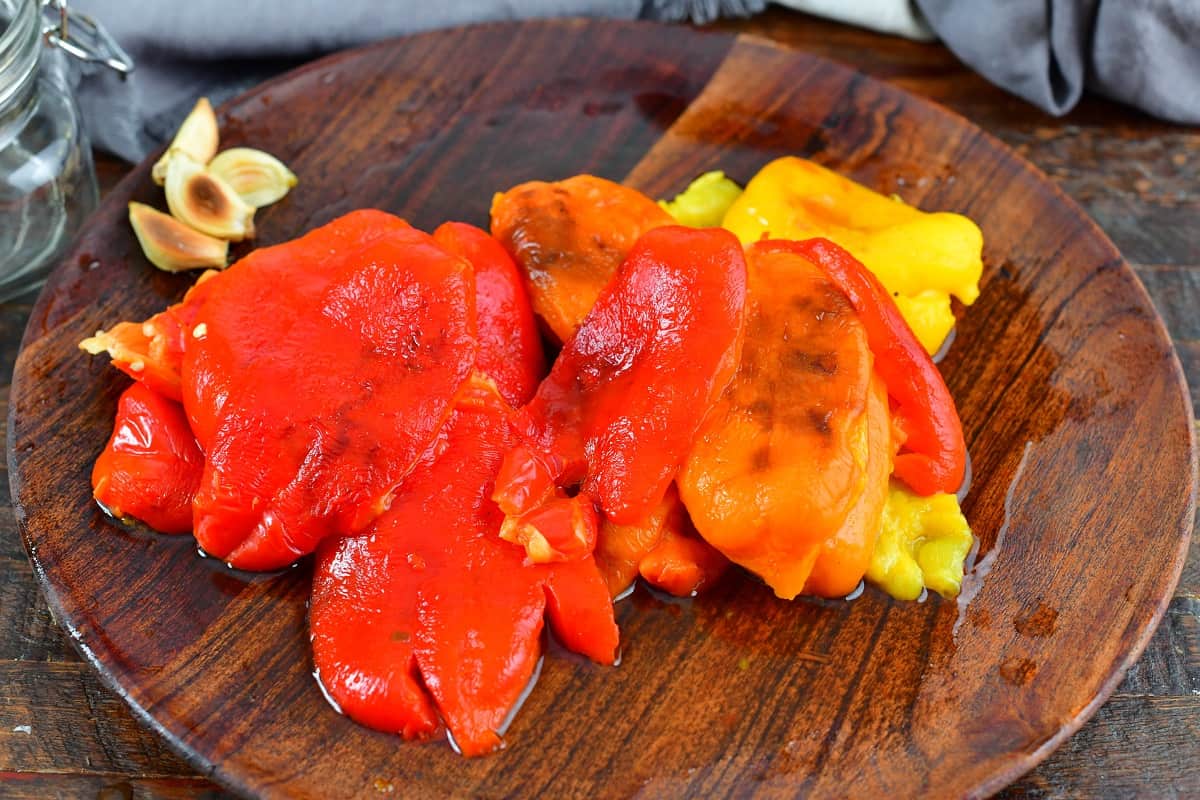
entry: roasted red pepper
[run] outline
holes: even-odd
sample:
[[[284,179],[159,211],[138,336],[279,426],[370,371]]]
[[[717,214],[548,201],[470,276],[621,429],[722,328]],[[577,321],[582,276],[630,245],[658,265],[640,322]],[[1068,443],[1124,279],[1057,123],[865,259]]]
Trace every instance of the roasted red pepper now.
[[[310,613],[314,659],[318,676],[330,697],[351,717],[374,728],[418,738],[435,732],[442,719],[464,755],[479,755],[500,746],[503,725],[535,671],[544,614],[565,646],[604,664],[614,660],[618,643],[611,602],[603,580],[592,558],[547,566],[525,566],[523,551],[497,537],[503,515],[489,497],[500,458],[516,441],[511,408],[500,398],[533,390],[528,378],[542,361],[535,327],[512,323],[529,315],[515,272],[496,270],[494,282],[477,280],[478,329],[485,331],[511,330],[511,336],[481,336],[478,363],[496,365],[490,377],[477,372],[460,398],[446,430],[445,450],[432,450],[402,485],[389,510],[362,535],[325,542],[318,551]],[[488,273],[486,246],[468,255],[479,276]],[[485,295],[512,297],[517,306],[486,302]]]
[[[503,515],[488,496],[501,455],[515,441],[509,408],[485,382],[476,382],[459,403],[447,427],[447,449],[420,464],[400,488],[391,507],[364,535],[329,541],[318,550],[310,612],[314,663],[326,692],[349,716],[372,727],[417,738],[437,731],[439,714],[464,755],[479,755],[500,746],[503,723],[533,675],[540,650],[539,637],[546,612],[563,644],[602,663],[614,662],[618,642],[609,593],[592,559],[548,566],[525,566],[522,550],[496,537]]]
[[[194,306],[185,306],[187,299],[200,291],[199,287],[218,272],[205,272],[189,291],[183,302],[176,304],[142,322],[120,322],[108,331],[100,331],[80,343],[80,348],[93,355],[108,352],[113,366],[165,397],[178,402],[182,401],[180,372],[187,335],[191,331]]]
[[[496,498],[508,516],[524,521],[558,491],[578,485],[583,494],[598,503],[606,518],[620,525],[643,520],[661,499],[687,452],[704,414],[734,372],[741,333],[746,276],[741,247],[728,232],[671,226],[654,229],[641,236],[613,282],[605,289],[575,335],[567,343],[532,401],[523,411],[526,443],[508,455],[498,477]],[[587,552],[586,548],[551,540],[552,547],[568,558]]]
[[[118,518],[133,517],[162,533],[176,534],[189,532],[192,527],[192,502],[199,484],[204,458],[191,431],[182,407],[176,402],[160,395],[141,383],[133,383],[122,395],[119,401],[113,434],[95,464],[92,475],[93,496],[109,513]]]
[[[940,373],[903,318],[887,291],[875,276],[843,248],[826,239],[816,238],[799,242],[768,240],[756,244],[765,251],[779,250],[797,253],[819,266],[847,297],[865,327],[870,348],[875,357],[875,369],[884,382],[893,405],[892,414],[905,439],[893,463],[893,474],[919,494],[955,493],[963,481],[966,459],[966,447],[956,407]]]
[[[184,405],[207,462],[195,504],[195,534],[202,549],[246,570],[283,567],[312,550],[323,537],[360,531],[386,508],[390,495],[439,433],[475,360],[473,275],[469,264],[438,246],[431,237],[382,212],[364,211],[350,214],[291,242],[258,250],[201,286],[186,305],[196,304],[182,369]]]
[[[478,349],[476,368],[495,380],[502,396],[515,407],[528,402],[545,373],[544,352],[528,297],[517,267],[499,243],[483,230],[464,223],[447,222],[434,231],[433,238],[446,250],[469,261],[474,267]]]

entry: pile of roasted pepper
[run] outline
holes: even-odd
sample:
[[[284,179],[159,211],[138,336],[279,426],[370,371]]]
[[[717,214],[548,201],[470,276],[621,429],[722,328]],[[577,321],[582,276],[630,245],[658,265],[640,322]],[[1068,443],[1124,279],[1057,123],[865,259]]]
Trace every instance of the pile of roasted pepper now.
[[[923,213],[805,161],[787,157],[767,165],[743,190],[717,173],[703,176],[671,203],[657,203],[629,188],[590,176],[524,184],[494,197],[490,232],[451,222],[428,234],[380,211],[356,211],[283,245],[259,249],[221,273],[205,273],[182,301],[145,321],[122,323],[81,343],[136,380],[120,399],[113,436],[93,468],[94,497],[115,518],[135,518],[166,534],[192,532],[203,550],[240,569],[273,570],[315,553],[310,622],[315,672],[331,702],[360,723],[415,739],[444,730],[462,754],[483,754],[502,745],[503,725],[536,671],[544,619],[562,645],[605,665],[618,657],[613,602],[638,578],[675,595],[694,595],[737,564],[763,579],[779,597],[848,595],[866,577],[900,599],[914,599],[927,588],[955,596],[973,539],[956,501],[968,459],[956,409],[930,354],[941,346],[955,323],[950,297],[974,302],[981,268],[979,230],[962,216]]]

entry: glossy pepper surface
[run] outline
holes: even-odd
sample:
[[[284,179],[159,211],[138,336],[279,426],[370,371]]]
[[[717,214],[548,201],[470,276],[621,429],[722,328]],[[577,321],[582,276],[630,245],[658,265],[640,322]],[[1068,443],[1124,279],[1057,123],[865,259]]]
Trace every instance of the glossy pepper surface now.
[[[204,459],[180,404],[163,396],[141,383],[133,383],[120,397],[113,433],[94,466],[92,474],[93,495],[102,506],[117,518],[133,517],[162,533],[176,534],[189,532],[192,527],[192,502],[199,485]]]
[[[672,224],[672,218],[652,200],[634,189],[594,176],[578,175],[556,183],[536,181],[522,184],[495,196],[491,210],[491,231],[523,269],[534,311],[560,343],[570,338],[618,270],[628,252],[643,233],[655,227]]]
[[[558,184],[529,183],[495,199],[493,225],[521,261],[522,270],[540,295],[544,321],[563,342],[574,336],[586,312],[633,247],[641,231],[668,221],[650,210],[648,198],[638,192],[588,176],[578,176]],[[571,552],[586,552],[596,548],[597,559],[615,597],[628,589],[639,573],[639,564],[664,536],[664,520],[689,524],[675,490],[640,520],[622,525],[605,518],[594,519],[588,504],[559,492],[550,492],[544,484],[541,505],[527,497],[519,507],[538,506],[530,518],[511,517],[503,535],[527,548],[532,560],[543,561],[568,558]],[[718,173],[711,173],[698,180],[670,206],[658,203],[682,223],[695,227],[702,223],[715,227],[740,189]],[[546,263],[560,264],[560,273],[575,265],[571,280],[549,280],[546,275]],[[502,477],[502,483],[515,479],[530,483],[530,474]],[[677,557],[668,574],[681,574],[684,570]],[[724,560],[712,550],[704,560],[710,564]],[[699,575],[706,571],[698,562],[692,571]],[[554,477],[545,474],[541,479],[550,485]],[[675,558],[684,553],[682,548],[672,551]],[[559,313],[573,307],[572,315]]]
[[[785,156],[766,165],[753,177],[725,215],[721,224],[735,233],[746,246],[765,238],[797,241],[817,237],[827,238],[847,249],[882,281],[928,353],[937,351],[955,324],[949,297],[954,294],[965,306],[976,301],[982,268],[982,232],[969,218],[954,213],[921,211],[893,197],[884,196],[809,160]]]
[[[617,632],[606,587],[592,558],[545,566],[527,566],[521,549],[497,537],[503,515],[489,498],[500,457],[516,440],[513,410],[500,398],[533,391],[528,378],[541,362],[536,329],[518,325],[510,338],[481,336],[477,362],[498,366],[490,377],[478,370],[457,402],[440,447],[432,449],[402,485],[389,510],[362,535],[327,542],[318,549],[310,614],[315,665],[328,694],[353,718],[376,729],[399,732],[413,739],[434,733],[443,720],[463,754],[478,755],[500,746],[503,724],[536,670],[544,614],[565,646],[602,663],[612,663],[617,649]],[[508,289],[477,279],[478,330],[500,330],[512,325],[508,304],[487,303],[485,293],[509,296],[521,285],[515,274],[500,269],[495,280],[513,282]],[[488,272],[486,247],[472,253],[477,277]]]
[[[207,461],[195,505],[195,535],[202,549],[246,570],[283,567],[312,550],[323,537],[360,531],[386,507],[390,494],[414,466],[443,425],[475,359],[473,275],[469,263],[438,246],[431,237],[382,212],[354,212],[287,244],[260,249],[199,287],[187,304],[198,303],[183,358],[183,403]]]
[[[901,448],[894,461],[894,475],[920,495],[956,492],[963,480],[966,462],[966,446],[956,407],[939,371],[915,337],[887,291],[876,277],[843,248],[826,239],[811,239],[802,242],[765,241],[755,246],[764,252],[795,253],[817,265],[848,299],[864,325],[870,347],[875,357],[875,369],[886,385],[895,424],[902,436]]]
[[[80,348],[92,355],[107,353],[113,366],[164,397],[182,403],[181,376],[183,355],[188,333],[192,330],[195,305],[187,303],[187,298],[200,291],[199,287],[218,272],[209,271],[202,274],[183,301],[173,305],[143,322],[120,322],[108,331],[100,331],[80,343]]]
[[[465,756],[486,753],[501,745],[502,725],[533,676],[539,655],[544,614],[565,646],[602,663],[613,663],[617,648],[617,632],[606,585],[590,558],[565,564],[526,566],[521,549],[497,538],[503,515],[488,497],[501,454],[515,439],[509,424],[511,411],[487,384],[472,387],[457,406],[447,427],[445,451],[422,462],[404,483],[389,509],[365,534],[327,542],[318,551],[310,613],[314,659],[323,687],[345,713],[368,726],[417,738],[436,732],[442,719]]]
[[[497,480],[497,499],[508,515],[525,515],[542,503],[555,487],[581,486],[582,494],[594,499],[608,519],[617,524],[635,523],[646,517],[662,499],[689,447],[703,416],[733,374],[740,343],[745,295],[745,262],[736,239],[721,229],[701,230],[670,226],[645,233],[560,355],[532,401],[523,410],[526,443],[508,456]]]
[[[546,369],[544,353],[531,307],[517,266],[499,243],[485,231],[465,223],[449,222],[438,227],[433,234],[435,241],[449,252],[466,259],[473,267],[475,283],[477,354],[476,368],[495,380],[502,396],[512,405],[521,406],[531,398]]]
[[[791,599],[803,591],[834,596],[852,591],[864,574],[877,533],[890,463],[891,446],[886,396],[874,373],[867,333],[848,299],[818,267],[795,253],[771,250],[763,242],[746,249],[749,283],[745,340],[737,373],[704,422],[678,480],[680,494],[701,536],[726,556],[761,576],[781,598]]]

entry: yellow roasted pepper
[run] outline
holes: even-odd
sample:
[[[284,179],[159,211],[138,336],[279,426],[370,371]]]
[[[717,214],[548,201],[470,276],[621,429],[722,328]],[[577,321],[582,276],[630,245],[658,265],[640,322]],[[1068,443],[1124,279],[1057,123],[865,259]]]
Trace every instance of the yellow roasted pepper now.
[[[691,182],[684,192],[678,195],[671,201],[659,200],[658,204],[680,224],[692,227],[720,227],[728,209],[742,192],[742,188],[719,171],[711,171],[702,175]]]
[[[956,597],[961,587],[964,561],[970,551],[974,541],[973,535],[954,495],[940,494],[924,497],[915,494],[894,480],[890,485],[882,520],[882,529],[867,569],[866,578],[894,597],[903,600],[916,600],[926,587],[948,598]]]
[[[953,213],[927,213],[880,194],[812,162],[794,157],[783,157],[768,164],[759,171],[728,209],[721,224],[747,245],[764,237],[797,240],[818,237],[827,237],[848,250],[877,275],[894,297],[907,322],[929,353],[936,352],[954,326],[950,294],[968,306],[976,300],[982,268],[982,233],[970,219]]]

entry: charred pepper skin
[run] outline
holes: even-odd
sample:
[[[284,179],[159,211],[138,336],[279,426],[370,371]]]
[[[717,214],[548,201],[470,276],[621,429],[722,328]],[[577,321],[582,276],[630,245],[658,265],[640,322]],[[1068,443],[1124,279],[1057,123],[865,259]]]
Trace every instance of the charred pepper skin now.
[[[639,237],[652,228],[673,224],[673,219],[651,199],[634,189],[592,175],[578,175],[555,183],[531,181],[496,195],[491,206],[491,232],[521,266],[534,310],[556,342],[566,342],[574,333],[612,279]]]
[[[92,470],[93,497],[116,518],[133,517],[163,534],[181,534],[190,532],[192,527],[192,502],[199,484],[204,460],[180,403],[159,394],[141,382],[135,382],[123,392],[119,401],[113,433]]]
[[[397,218],[379,211],[351,213],[292,242],[258,250],[204,284],[188,303],[198,303],[182,366],[184,407],[207,460],[195,504],[195,535],[202,549],[239,568],[262,571],[284,567],[309,552],[326,536],[359,532],[386,507],[388,499],[440,431],[475,360],[473,275],[469,264]]]
[[[558,490],[578,486],[614,524],[630,524],[646,518],[663,497],[687,451],[705,413],[733,375],[741,340],[746,286],[745,262],[738,241],[726,231],[666,226],[644,233],[573,337],[567,343],[532,401],[523,410],[526,445],[514,449],[500,469],[495,497],[508,516],[524,517]]]
[[[886,395],[874,369],[866,330],[848,299],[817,265],[793,252],[768,250],[760,243],[746,249],[750,286],[745,337],[738,372],[706,418],[678,480],[679,491],[701,535],[727,557],[759,575],[781,598],[791,599],[803,592],[834,596],[848,594],[863,576],[875,541],[890,468],[891,443]]]
[[[767,240],[756,245],[767,251],[783,251],[797,253],[819,266],[847,297],[865,326],[870,347],[875,357],[875,369],[884,382],[893,406],[892,415],[904,438],[893,465],[894,475],[921,496],[956,492],[963,482],[966,462],[966,445],[956,406],[939,371],[906,322],[882,283],[847,251],[828,239],[816,238],[798,242]]]

